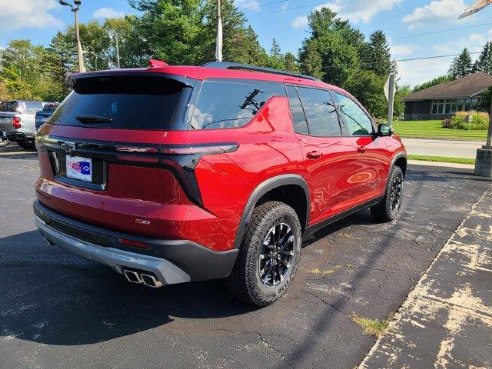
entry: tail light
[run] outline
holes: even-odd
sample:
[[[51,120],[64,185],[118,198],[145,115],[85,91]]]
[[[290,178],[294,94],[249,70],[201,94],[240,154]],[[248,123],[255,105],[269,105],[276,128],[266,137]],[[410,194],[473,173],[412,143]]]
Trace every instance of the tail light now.
[[[14,129],[20,129],[21,127],[21,118],[19,117],[13,117],[12,120],[12,125]]]

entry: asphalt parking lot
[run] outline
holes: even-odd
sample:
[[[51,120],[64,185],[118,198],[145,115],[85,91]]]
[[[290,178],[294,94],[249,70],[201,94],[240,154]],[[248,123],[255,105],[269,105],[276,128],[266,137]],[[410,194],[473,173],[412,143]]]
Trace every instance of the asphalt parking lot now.
[[[377,340],[352,321],[352,314],[373,319],[385,319],[397,310],[425,271],[480,197],[491,187],[491,183],[460,169],[411,166],[407,175],[402,212],[398,221],[388,224],[375,224],[367,210],[324,229],[304,247],[299,272],[289,294],[277,303],[264,309],[255,309],[242,305],[227,294],[220,281],[172,286],[154,290],[130,284],[107,267],[83,260],[47,245],[35,229],[32,212],[33,188],[38,172],[35,152],[21,153],[14,148],[0,151],[0,368],[213,368],[352,368],[358,366]]]

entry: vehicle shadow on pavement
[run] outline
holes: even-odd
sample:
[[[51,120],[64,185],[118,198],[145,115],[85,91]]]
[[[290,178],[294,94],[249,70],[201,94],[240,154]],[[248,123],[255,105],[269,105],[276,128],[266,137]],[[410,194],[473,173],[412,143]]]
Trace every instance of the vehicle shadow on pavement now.
[[[163,287],[155,290],[143,286],[130,284],[124,278],[107,267],[73,256],[55,247],[45,245],[38,231],[32,231],[0,239],[0,289],[2,293],[0,304],[0,336],[7,338],[16,338],[51,345],[79,345],[96,343],[134,334],[171,323],[175,318],[202,319],[228,317],[244,314],[255,309],[238,302],[227,293],[221,281],[202,282]],[[27,250],[35,248],[37,255],[28,255]]]

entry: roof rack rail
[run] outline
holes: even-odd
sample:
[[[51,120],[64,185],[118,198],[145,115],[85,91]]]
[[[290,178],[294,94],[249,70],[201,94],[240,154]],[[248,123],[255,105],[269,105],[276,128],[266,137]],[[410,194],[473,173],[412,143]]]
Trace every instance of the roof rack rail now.
[[[263,67],[259,67],[247,64],[236,63],[230,62],[209,62],[202,65],[202,67],[221,69],[242,70],[259,72],[276,74],[281,75],[293,77],[307,79],[315,81],[319,81],[319,79],[311,76],[293,73],[286,71]]]

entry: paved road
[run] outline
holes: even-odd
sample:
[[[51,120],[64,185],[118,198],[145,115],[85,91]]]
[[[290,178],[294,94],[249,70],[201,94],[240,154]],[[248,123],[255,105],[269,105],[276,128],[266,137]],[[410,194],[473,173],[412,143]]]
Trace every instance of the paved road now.
[[[466,141],[448,141],[440,140],[418,139],[412,139],[404,138],[403,141],[410,155],[416,155],[439,156],[475,159],[477,150],[483,146],[486,142]]]
[[[492,368],[492,191],[488,191],[473,207],[470,213],[442,250],[398,311],[387,333],[380,338],[358,369],[401,368]]]
[[[388,224],[375,224],[366,210],[326,229],[304,248],[299,273],[288,295],[273,306],[256,310],[240,304],[226,293],[221,283],[217,281],[173,286],[153,290],[129,284],[108,268],[76,257],[46,244],[35,229],[32,214],[33,184],[38,174],[35,153],[19,155],[14,153],[0,157],[0,325],[0,368],[163,368],[328,368],[355,368],[377,341],[352,322],[351,314],[381,320],[397,310],[417,281],[490,184],[461,170],[418,167],[410,167],[405,188],[405,200],[399,221]]]

